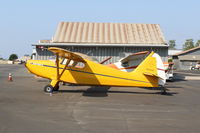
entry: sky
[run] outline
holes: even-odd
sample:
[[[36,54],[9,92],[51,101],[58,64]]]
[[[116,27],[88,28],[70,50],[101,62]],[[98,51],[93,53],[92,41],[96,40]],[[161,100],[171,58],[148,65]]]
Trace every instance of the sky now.
[[[200,4],[200,0],[28,0],[0,0],[0,57],[8,58],[10,54],[15,53],[20,57],[26,54],[32,55],[32,48],[31,44],[36,43],[40,40],[47,39],[51,39],[55,33],[56,28],[59,22],[63,21],[70,22],[104,22],[127,23],[139,23],[156,24],[160,24],[161,28],[166,40],[176,40],[177,48],[182,48],[182,45],[186,39],[190,39],[191,37],[195,41],[200,38],[200,10],[199,8]]]

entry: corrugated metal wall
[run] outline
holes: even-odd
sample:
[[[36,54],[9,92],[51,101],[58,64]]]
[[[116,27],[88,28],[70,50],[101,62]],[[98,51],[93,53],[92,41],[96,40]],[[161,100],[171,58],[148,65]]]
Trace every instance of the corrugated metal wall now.
[[[113,62],[112,63],[117,61],[123,57],[128,54],[134,53],[142,51],[153,51],[157,53],[162,57],[163,61],[167,61],[168,52],[168,48],[166,47],[93,47],[84,47],[66,46],[62,46],[64,47],[60,47],[74,52],[78,52],[86,54],[90,56],[92,56],[98,59],[98,61],[102,61],[107,58],[111,56],[112,56],[111,60],[108,61],[107,64],[111,62]],[[55,55],[46,49],[43,50],[41,49],[36,48],[36,59],[39,60],[46,60],[51,58]]]

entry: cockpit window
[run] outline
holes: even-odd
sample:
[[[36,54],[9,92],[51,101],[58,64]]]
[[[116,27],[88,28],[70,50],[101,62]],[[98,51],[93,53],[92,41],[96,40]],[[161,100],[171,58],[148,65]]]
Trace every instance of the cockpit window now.
[[[68,59],[63,59],[60,64],[65,65],[66,65]]]
[[[77,68],[84,68],[85,67],[85,63],[81,62],[73,61],[75,60],[70,60],[68,67],[69,66]],[[68,59],[64,58],[61,62],[62,65],[66,65],[68,61]]]
[[[128,67],[129,66],[128,62],[123,62],[122,65],[124,67]]]
[[[81,62],[78,62],[76,66],[74,67],[79,68],[84,68],[85,67],[85,63]]]

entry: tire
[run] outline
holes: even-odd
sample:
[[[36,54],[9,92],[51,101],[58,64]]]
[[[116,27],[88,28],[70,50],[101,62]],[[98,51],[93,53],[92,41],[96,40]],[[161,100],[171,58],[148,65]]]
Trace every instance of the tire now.
[[[167,95],[166,88],[165,87],[161,87],[161,95]]]
[[[44,88],[44,92],[50,93],[53,92],[54,88],[50,85],[46,85]]]
[[[191,67],[191,70],[195,70],[195,68],[193,67]]]
[[[173,82],[174,80],[173,76],[172,78],[171,76],[169,79],[170,82]]]

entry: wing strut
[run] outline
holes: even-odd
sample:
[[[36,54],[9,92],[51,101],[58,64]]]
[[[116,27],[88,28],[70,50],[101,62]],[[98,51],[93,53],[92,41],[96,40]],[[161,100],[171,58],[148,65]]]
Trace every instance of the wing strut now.
[[[67,68],[69,64],[71,60],[72,59],[68,59],[66,63],[64,68],[63,69],[61,73],[59,71],[59,56],[60,55],[56,54],[56,62],[57,70],[56,68],[57,72],[57,77],[56,78],[58,81],[63,74],[66,68],[66,66]]]
[[[66,64],[65,65],[65,66],[60,74],[59,68],[60,70],[59,65],[59,54],[56,54],[56,72],[57,76],[56,74],[56,79],[52,79],[51,83],[50,84],[53,88],[57,86],[59,82],[60,78],[63,74],[66,68],[69,64],[71,60],[72,59],[68,59]]]
[[[58,81],[59,77],[59,56],[60,55],[56,54],[56,62],[57,70],[56,68],[57,72],[57,76],[56,78]]]
[[[66,64],[61,73],[61,75],[60,73],[58,79],[60,79],[60,78],[63,74],[66,68],[66,66],[67,68],[69,64],[71,60],[72,59],[68,59]]]

